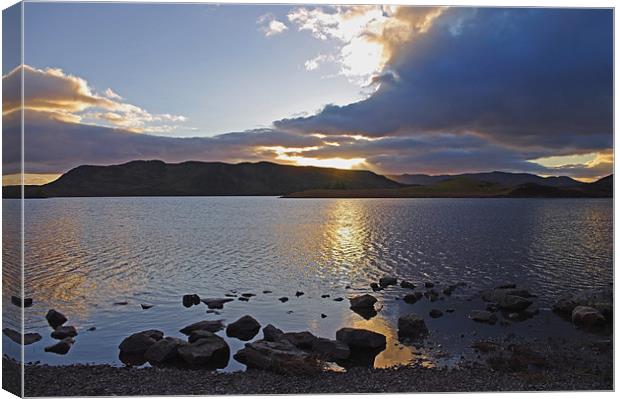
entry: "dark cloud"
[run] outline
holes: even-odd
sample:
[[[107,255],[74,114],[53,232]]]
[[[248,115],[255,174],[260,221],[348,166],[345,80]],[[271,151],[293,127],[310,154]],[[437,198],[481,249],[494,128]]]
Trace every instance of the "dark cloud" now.
[[[510,148],[544,148],[568,152],[608,148],[612,146],[613,97],[613,16],[611,10],[555,9],[451,9],[442,14],[427,33],[416,38],[396,52],[388,66],[390,79],[382,78],[379,90],[364,101],[344,106],[328,106],[316,116],[281,120],[275,123],[275,127],[302,132],[319,132],[327,134],[355,133],[375,137],[437,133],[474,133],[490,142]]]

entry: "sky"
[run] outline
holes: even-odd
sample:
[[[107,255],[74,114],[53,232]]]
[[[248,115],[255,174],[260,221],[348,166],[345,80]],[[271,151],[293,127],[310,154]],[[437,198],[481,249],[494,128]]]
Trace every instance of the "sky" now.
[[[588,182],[613,172],[613,13],[608,9],[447,8],[443,7],[163,4],[66,3],[24,3],[24,66],[10,59],[11,46],[6,46],[3,67],[3,137],[6,147],[19,144],[19,84],[24,75],[25,160],[26,182],[42,183],[81,164],[117,164],[136,159],[161,159],[170,163],[191,160],[236,162],[264,160],[288,164],[367,169],[386,174],[415,173],[438,174],[489,171],[527,172],[542,175],[568,175]],[[19,156],[4,151],[4,175],[19,172]],[[18,26],[10,10],[4,12],[4,37]]]

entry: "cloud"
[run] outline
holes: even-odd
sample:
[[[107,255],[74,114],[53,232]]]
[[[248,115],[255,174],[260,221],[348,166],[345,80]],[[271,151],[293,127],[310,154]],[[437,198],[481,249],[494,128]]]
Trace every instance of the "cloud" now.
[[[154,131],[160,131],[166,126],[173,130],[187,120],[184,116],[165,114],[152,114],[137,106],[121,101],[122,97],[109,88],[104,91],[103,95],[95,92],[83,78],[68,74],[57,68],[39,69],[24,64],[23,68],[24,90],[24,109],[47,114],[49,118],[59,121],[74,123],[86,123],[120,127],[125,128],[133,132]],[[18,67],[3,76],[3,116],[19,111],[21,106],[20,91],[22,68]]]
[[[362,5],[358,6],[338,6],[309,8],[303,7],[292,10],[288,15],[289,21],[297,26],[299,31],[308,31],[316,38],[323,41],[332,40],[337,48],[333,54],[319,55],[305,62],[306,69],[314,71],[322,62],[336,62],[340,67],[340,73],[363,86],[371,82],[373,76],[382,72],[391,55],[394,46],[418,34],[424,33],[432,25],[433,20],[443,12],[443,7],[420,7],[374,6]]]
[[[266,37],[268,37],[283,33],[283,32],[289,28],[282,22],[277,20],[273,14],[269,13],[263,15],[258,18],[257,22],[260,26],[258,30],[265,34]]]

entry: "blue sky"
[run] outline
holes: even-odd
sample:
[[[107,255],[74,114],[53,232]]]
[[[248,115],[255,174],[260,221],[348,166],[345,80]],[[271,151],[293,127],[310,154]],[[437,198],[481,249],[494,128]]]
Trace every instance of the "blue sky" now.
[[[567,175],[587,181],[611,174],[613,167],[613,15],[610,9],[474,8],[376,6],[124,4],[101,3],[25,3],[25,89],[26,171],[33,181],[43,181],[82,164],[115,164],[137,159],[160,159],[170,162],[193,160],[234,162],[264,160],[289,164],[368,169],[384,174],[409,173],[441,174],[498,170],[553,175]],[[4,143],[19,142],[17,89],[22,71],[4,63]],[[4,156],[5,175],[18,171],[19,159]],[[5,11],[5,36],[11,26],[10,11]]]

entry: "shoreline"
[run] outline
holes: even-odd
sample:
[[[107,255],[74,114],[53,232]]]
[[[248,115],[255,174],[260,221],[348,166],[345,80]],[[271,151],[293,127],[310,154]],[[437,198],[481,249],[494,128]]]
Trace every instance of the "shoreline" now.
[[[25,396],[172,395],[277,394],[317,393],[443,392],[549,391],[588,390],[613,390],[613,342],[594,339],[588,343],[560,339],[545,342],[525,341],[492,351],[480,350],[477,360],[464,362],[458,366],[449,368],[425,368],[418,366],[404,366],[382,369],[356,367],[344,372],[324,371],[311,375],[286,375],[268,371],[250,370],[225,373],[201,369],[116,367],[108,365],[80,365],[58,366],[27,364],[25,368]],[[5,376],[18,374],[18,362],[3,357],[3,372]],[[498,362],[508,350],[518,353],[521,368],[510,362]],[[515,347],[521,348],[519,353],[513,351]]]

